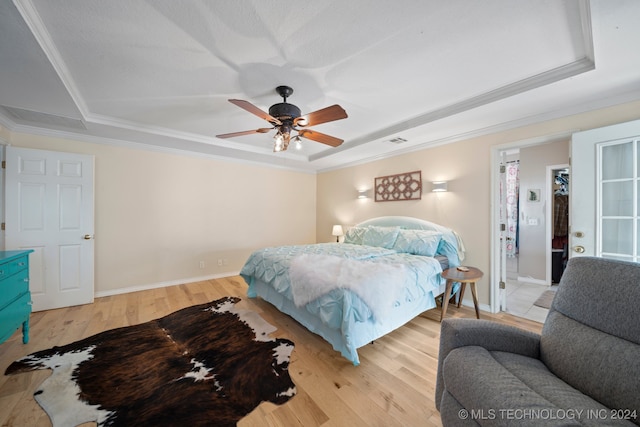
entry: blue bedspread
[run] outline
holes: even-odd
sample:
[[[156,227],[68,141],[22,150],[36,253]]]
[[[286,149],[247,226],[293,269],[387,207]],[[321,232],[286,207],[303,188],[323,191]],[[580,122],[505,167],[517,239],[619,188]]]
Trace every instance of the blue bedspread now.
[[[386,329],[390,330],[409,320],[407,313],[419,313],[434,306],[431,302],[435,292],[444,282],[440,274],[442,270],[440,264],[435,258],[401,253],[386,248],[340,243],[320,243],[322,244],[287,246],[266,248],[253,252],[239,273],[249,285],[248,296],[253,298],[257,296],[254,286],[256,280],[265,283],[287,300],[292,300],[288,270],[290,262],[297,255],[308,254],[332,255],[352,259],[384,263],[393,263],[405,265],[408,271],[405,283],[395,283],[388,286],[403,286],[400,299],[394,303],[395,308],[391,314],[392,319],[383,319],[383,325],[375,328],[376,331]],[[357,323],[374,323],[372,312],[358,296],[346,289],[336,289],[307,304],[304,308],[310,314],[319,319],[326,328],[340,330],[345,343],[331,343],[347,357],[352,359],[356,348],[377,338],[366,333],[356,337],[355,331],[362,329],[355,327]]]

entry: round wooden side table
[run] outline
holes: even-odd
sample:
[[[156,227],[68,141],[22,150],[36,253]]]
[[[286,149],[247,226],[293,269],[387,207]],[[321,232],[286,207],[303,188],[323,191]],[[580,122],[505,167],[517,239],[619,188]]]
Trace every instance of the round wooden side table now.
[[[461,282],[460,294],[457,306],[459,309],[464,295],[466,284],[469,283],[471,288],[476,315],[478,319],[480,318],[476,290],[476,281],[483,276],[483,272],[475,267],[466,267],[469,271],[461,271],[456,267],[447,269],[442,272],[442,277],[446,279],[446,290],[442,302],[441,321],[445,316],[454,282]]]

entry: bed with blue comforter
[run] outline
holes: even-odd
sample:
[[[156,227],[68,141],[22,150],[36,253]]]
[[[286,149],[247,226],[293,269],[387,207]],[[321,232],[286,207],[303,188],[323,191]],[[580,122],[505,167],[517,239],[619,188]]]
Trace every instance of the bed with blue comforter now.
[[[252,253],[240,273],[249,286],[248,297],[260,297],[295,319],[309,330],[321,336],[354,365],[360,364],[357,349],[403,325],[421,313],[436,306],[435,298],[444,292],[445,282],[441,275],[443,268],[459,266],[465,250],[458,235],[450,229],[421,219],[394,216],[377,218],[363,222],[348,230],[343,243],[326,243],[263,248]]]

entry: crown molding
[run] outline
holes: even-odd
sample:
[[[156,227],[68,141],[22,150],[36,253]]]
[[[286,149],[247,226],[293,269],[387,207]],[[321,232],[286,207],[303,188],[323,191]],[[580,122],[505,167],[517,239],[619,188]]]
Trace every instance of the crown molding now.
[[[260,154],[267,154],[271,152],[257,147],[253,147],[238,143],[230,140],[224,144],[218,141],[218,138],[206,136],[189,132],[179,131],[178,130],[143,124],[119,118],[89,113],[86,117],[86,123],[90,123],[135,131],[142,133],[167,137],[182,140],[202,143],[227,148],[234,148],[239,150],[252,152]]]
[[[474,109],[540,87],[595,69],[595,64],[588,56],[581,59],[499,88],[435,110],[419,115],[386,128],[373,132],[344,144],[329,152],[318,153],[309,157],[310,161],[318,160],[372,141],[392,136],[404,131],[431,123],[441,119]]]
[[[388,153],[376,155],[351,162],[347,162],[334,167],[324,168],[318,168],[317,173],[323,173],[369,163],[439,146],[498,133],[576,115],[633,102],[640,102],[640,90],[633,92],[629,92],[616,96],[600,99],[596,102],[580,104],[566,109],[544,113],[506,122],[500,124],[453,135],[443,138],[430,140]],[[560,134],[564,136],[565,132],[557,134],[539,136],[536,143],[544,142],[552,142],[558,139]],[[577,128],[570,131],[569,135],[585,129]]]
[[[83,118],[86,118],[89,110],[66,65],[55,45],[35,6],[31,0],[14,0],[14,4],[26,23],[37,42],[40,46],[49,61],[68,92]]]
[[[229,163],[234,163],[295,172],[316,175],[317,171],[306,167],[302,167],[291,164],[285,159],[279,163],[255,160],[239,157],[233,157],[203,152],[156,145],[114,138],[109,138],[87,134],[83,134],[18,124],[10,122],[5,125],[10,133],[18,133],[35,135],[101,145],[107,145],[125,148],[156,152],[198,158],[204,158]],[[0,115],[0,124],[6,118]]]
[[[81,133],[48,130],[12,123],[6,128],[23,129],[27,132],[92,142],[142,148],[184,154],[188,153],[228,161],[237,161],[277,168],[316,173],[374,161],[453,142],[534,123],[544,115],[525,118],[436,140],[428,141],[388,153],[375,155],[353,162],[345,163],[335,167],[323,169],[313,165],[314,161],[326,158],[373,141],[378,140],[510,97],[543,86],[595,69],[590,0],[579,0],[582,43],[585,51],[581,59],[441,108],[421,114],[347,142],[338,147],[307,156],[290,152],[287,157],[273,158],[272,153],[260,147],[243,144],[228,140],[223,144],[213,137],[138,123],[118,118],[91,113],[39,14],[33,0],[14,0],[17,9],[23,18],[80,112],[84,124],[89,128],[91,124],[138,132],[141,136],[138,140],[155,135],[178,141],[186,141],[204,144],[215,151],[234,151],[233,157],[206,152],[206,146],[199,153],[172,147],[156,146],[150,143],[120,140],[116,138],[98,137]],[[301,167],[286,165],[287,162],[307,165]],[[270,156],[263,161],[259,160],[260,156]],[[0,123],[7,119],[0,115]]]
[[[324,152],[309,156],[310,161],[318,160],[366,143],[389,137],[404,131],[464,112],[538,88],[590,71],[595,69],[595,59],[590,5],[589,0],[579,0],[582,39],[584,48],[583,56],[577,60],[498,88],[464,100],[414,117],[347,142],[329,152]]]

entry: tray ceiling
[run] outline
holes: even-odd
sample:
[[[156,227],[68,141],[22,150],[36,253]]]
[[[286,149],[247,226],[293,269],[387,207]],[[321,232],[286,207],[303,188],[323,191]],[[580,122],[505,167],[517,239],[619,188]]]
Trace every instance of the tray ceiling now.
[[[18,0],[0,2],[0,123],[12,131],[50,134],[91,142],[110,142],[175,150],[308,171],[322,171],[597,108],[640,99],[639,1],[629,0],[497,0],[401,1],[373,3],[365,0],[293,3],[280,0],[257,0],[237,2],[142,0]],[[274,89],[281,84],[295,88],[288,101],[309,112],[337,103],[350,115],[347,119],[319,125],[312,129],[346,140],[336,149],[306,139],[302,149],[273,154],[272,134],[258,134],[222,140],[214,135],[268,127],[268,123],[228,102],[230,98],[247,100],[265,111],[280,100]]]

